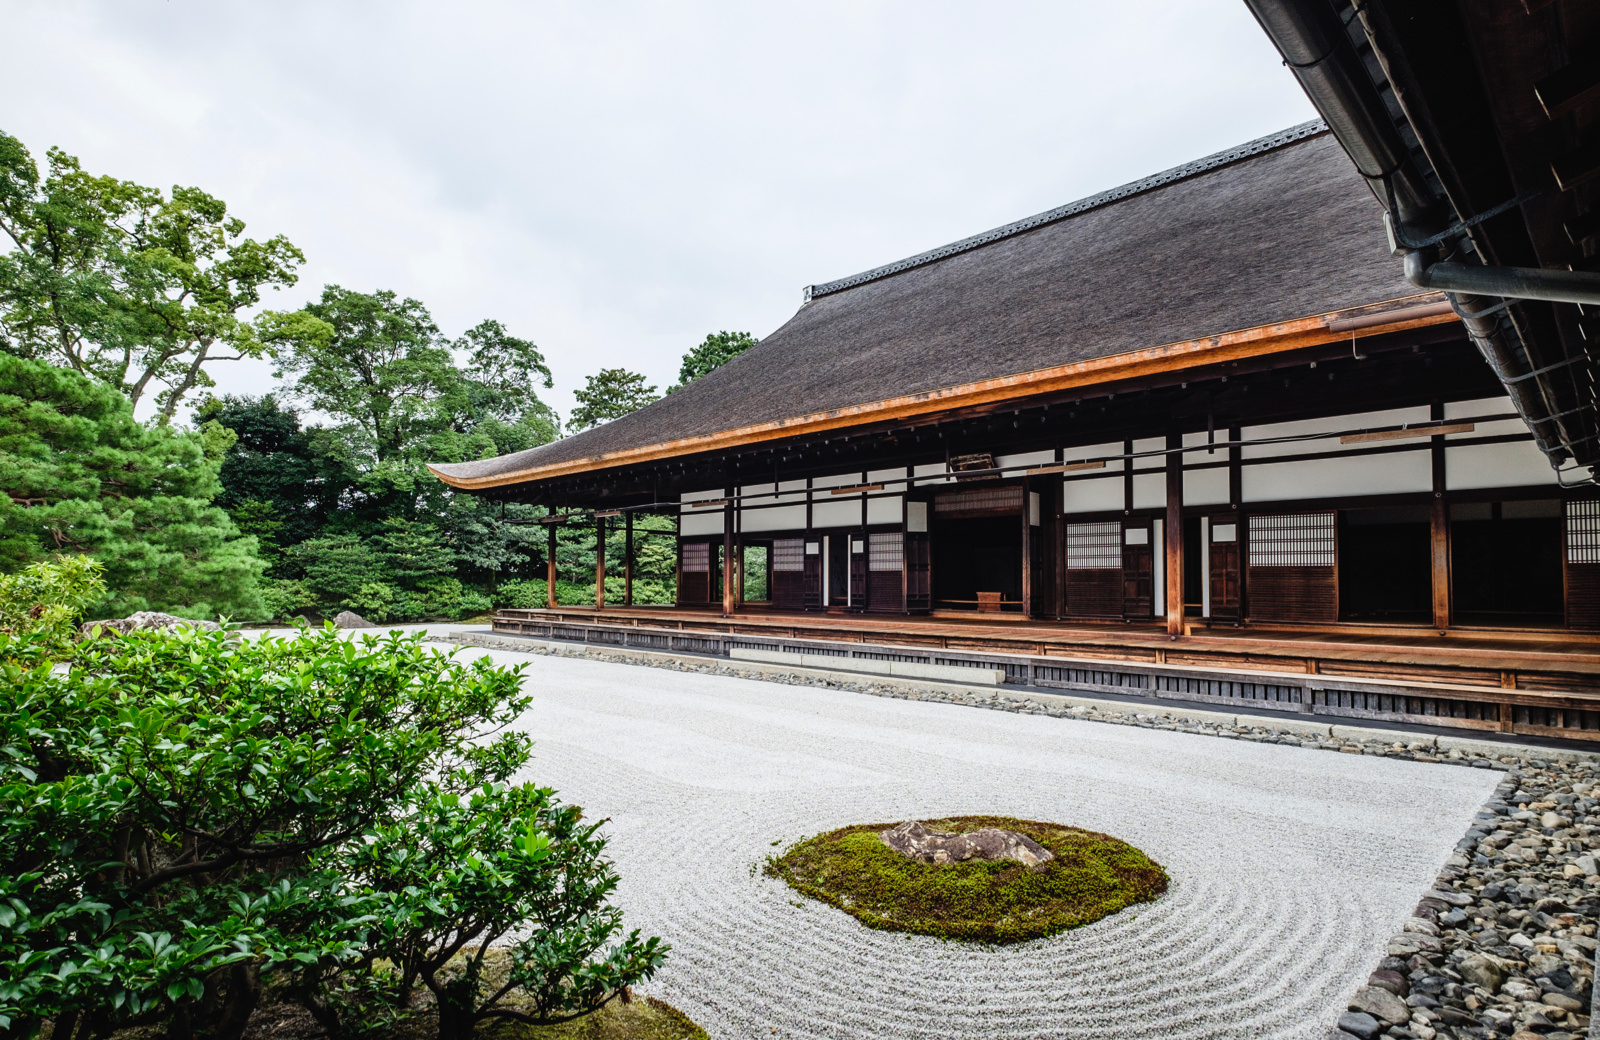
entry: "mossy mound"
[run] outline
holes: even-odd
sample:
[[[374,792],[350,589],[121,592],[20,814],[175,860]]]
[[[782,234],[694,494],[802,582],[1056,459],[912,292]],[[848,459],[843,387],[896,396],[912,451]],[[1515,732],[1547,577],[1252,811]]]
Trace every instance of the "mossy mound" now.
[[[1152,901],[1168,890],[1167,872],[1138,849],[1109,835],[1048,823],[993,816],[960,816],[924,821],[935,832],[965,833],[989,826],[1026,835],[1054,853],[1055,859],[1031,868],[1010,861],[930,865],[916,862],[887,847],[878,836],[896,823],[865,824],[846,827],[801,841],[766,863],[765,874],[779,878],[804,895],[842,909],[869,927],[961,940],[1006,944],[1036,939],[1096,921],[1133,904]]]

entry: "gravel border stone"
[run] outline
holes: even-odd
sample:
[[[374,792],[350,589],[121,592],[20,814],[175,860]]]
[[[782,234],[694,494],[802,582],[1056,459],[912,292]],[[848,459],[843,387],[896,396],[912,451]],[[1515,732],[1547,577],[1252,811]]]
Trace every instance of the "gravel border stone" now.
[[[1367,981],[1330,1029],[1330,1036],[1372,1038],[1563,1040],[1594,1036],[1596,922],[1600,912],[1600,757],[1597,753],[1256,716],[1127,705],[1093,698],[846,675],[840,673],[635,650],[607,649],[519,637],[454,633],[434,636],[435,641],[513,652],[587,659],[858,692],[880,697],[930,701],[1355,754],[1503,771],[1506,775],[1486,803]]]

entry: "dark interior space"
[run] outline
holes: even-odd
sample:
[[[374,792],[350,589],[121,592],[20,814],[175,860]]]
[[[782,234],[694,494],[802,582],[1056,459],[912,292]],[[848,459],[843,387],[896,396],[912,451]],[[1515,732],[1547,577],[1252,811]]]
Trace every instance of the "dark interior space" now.
[[[1185,615],[1190,616],[1201,616],[1204,604],[1203,593],[1204,576],[1201,565],[1203,544],[1202,539],[1202,517],[1186,517],[1183,522],[1183,575]]]
[[[932,573],[934,606],[941,609],[977,609],[978,592],[1000,592],[1006,610],[1020,610],[1021,590],[1022,542],[1020,519],[1017,515],[961,519],[939,519],[932,530]]]
[[[827,577],[829,605],[841,607],[848,605],[849,595],[849,543],[850,533],[848,529],[841,529],[830,534],[826,541],[828,553],[828,570]]]
[[[1432,623],[1432,601],[1429,509],[1425,506],[1344,510],[1340,513],[1338,553],[1340,616],[1345,620],[1360,621]]]
[[[1556,627],[1563,625],[1563,594],[1561,508],[1558,500],[1455,504],[1451,507],[1452,622],[1464,625]]]

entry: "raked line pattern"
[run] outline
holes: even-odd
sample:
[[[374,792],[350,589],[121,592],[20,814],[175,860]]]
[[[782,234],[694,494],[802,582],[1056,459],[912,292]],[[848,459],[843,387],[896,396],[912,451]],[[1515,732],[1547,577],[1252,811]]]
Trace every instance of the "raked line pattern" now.
[[[1149,1038],[1322,1038],[1433,878],[1500,773],[856,694],[583,660],[493,653],[504,662],[529,662],[528,687],[536,702],[520,723],[537,741],[530,777],[608,822],[628,923],[673,944],[668,965],[648,989],[698,1020],[714,1038]],[[763,859],[798,838],[846,824],[988,812],[1061,822],[1113,834],[1138,846],[1167,868],[1173,885],[1161,900],[1048,939],[1007,947],[984,947],[867,929],[843,913],[808,900],[759,872]]]

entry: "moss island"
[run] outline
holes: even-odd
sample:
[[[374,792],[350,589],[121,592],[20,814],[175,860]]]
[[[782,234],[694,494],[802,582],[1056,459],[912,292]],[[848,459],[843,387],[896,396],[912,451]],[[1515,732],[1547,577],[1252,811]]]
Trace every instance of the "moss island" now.
[[[1053,853],[1055,858],[1032,868],[1012,861],[973,861],[938,864],[919,863],[889,848],[878,836],[896,823],[863,824],[846,827],[803,840],[767,861],[764,873],[783,880],[801,894],[844,910],[869,927],[994,944],[1008,944],[1039,938],[1093,922],[1136,903],[1151,902],[1168,890],[1166,871],[1135,847],[1108,835],[1056,824],[993,816],[959,816],[923,821],[931,830],[955,834],[991,827],[1028,836]]]

